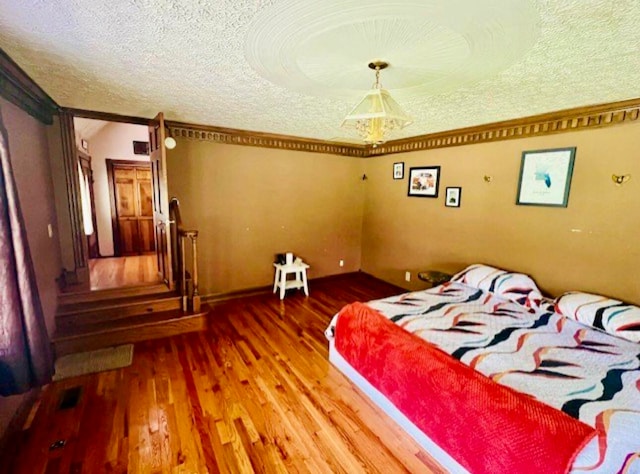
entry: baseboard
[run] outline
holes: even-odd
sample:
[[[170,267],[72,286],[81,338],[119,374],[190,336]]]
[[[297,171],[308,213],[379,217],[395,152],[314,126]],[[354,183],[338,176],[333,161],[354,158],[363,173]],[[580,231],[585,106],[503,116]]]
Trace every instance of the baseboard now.
[[[214,303],[241,298],[260,295],[264,295],[273,292],[273,285],[269,285],[267,286],[251,287],[246,289],[236,290],[228,292],[209,294],[201,297],[201,301],[204,303]],[[352,276],[360,272],[351,272],[349,273],[345,273],[309,279],[309,283],[329,280],[343,277]]]
[[[229,292],[217,293],[201,296],[201,302],[210,304],[235,299],[267,294],[272,291],[272,285],[267,286],[253,287],[245,289],[231,291]]]
[[[15,449],[13,449],[17,444],[21,438],[21,433],[23,432],[25,425],[29,418],[31,411],[39,397],[42,389],[40,388],[35,388],[26,394],[4,432],[0,437],[0,453],[2,456],[2,464],[6,467],[11,461],[11,456]]]
[[[398,291],[399,295],[401,293],[405,293],[412,290],[410,290],[404,287],[398,286],[398,285],[387,280],[385,280],[376,276],[360,270],[359,273],[360,274],[377,281],[382,282],[388,285],[395,287]]]
[[[268,285],[220,293],[217,293],[201,296],[201,302],[211,304],[235,299],[268,294],[273,292],[273,285]],[[352,278],[355,276],[363,276],[397,287],[399,293],[407,292],[407,290],[397,286],[365,272],[357,271],[336,274],[313,278],[309,279],[310,289],[311,293],[313,284]]]
[[[352,278],[357,275],[362,275],[369,276],[369,275],[359,270],[357,271],[349,272],[323,276],[311,279],[308,281],[317,283],[322,282],[338,280],[343,279],[347,279]]]

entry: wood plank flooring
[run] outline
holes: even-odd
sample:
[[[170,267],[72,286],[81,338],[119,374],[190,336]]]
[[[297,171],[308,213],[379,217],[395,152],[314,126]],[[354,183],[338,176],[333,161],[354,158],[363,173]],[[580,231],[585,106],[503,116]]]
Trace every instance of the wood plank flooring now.
[[[205,331],[136,344],[132,367],[59,381],[47,387],[31,424],[16,441],[16,446],[0,460],[0,472],[39,474],[68,473],[329,473],[419,473],[444,472],[425,452],[328,362],[328,348],[323,332],[333,314],[348,302],[378,298],[398,293],[398,289],[363,274],[312,281],[310,298],[293,291],[282,301],[270,294],[223,302],[213,308]],[[57,409],[62,391],[76,385],[83,389],[78,406],[64,410]],[[63,448],[49,450],[49,446],[58,439],[67,441]]]
[[[156,259],[156,254],[120,257],[89,259],[90,285],[91,291],[137,285],[151,284],[161,282],[158,273]]]

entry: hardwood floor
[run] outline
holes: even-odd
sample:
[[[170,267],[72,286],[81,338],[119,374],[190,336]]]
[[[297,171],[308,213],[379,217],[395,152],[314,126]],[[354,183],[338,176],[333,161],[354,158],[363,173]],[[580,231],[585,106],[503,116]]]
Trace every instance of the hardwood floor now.
[[[91,291],[129,286],[159,283],[160,279],[158,273],[156,259],[156,253],[144,255],[120,257],[91,259],[89,260],[90,282],[90,287]]]
[[[254,473],[334,473],[444,472],[418,445],[363,395],[328,362],[328,348],[323,332],[333,314],[346,303],[397,294],[399,289],[365,275],[359,274],[310,282],[311,297],[291,291],[283,302],[271,294],[224,302],[214,306],[205,331],[136,344],[132,367],[64,380],[47,387],[32,422],[16,442],[17,447],[0,460],[0,471],[15,473]],[[57,409],[62,392],[76,385],[82,387],[81,399],[75,408]],[[49,446],[58,439],[66,440],[66,446],[50,451]]]

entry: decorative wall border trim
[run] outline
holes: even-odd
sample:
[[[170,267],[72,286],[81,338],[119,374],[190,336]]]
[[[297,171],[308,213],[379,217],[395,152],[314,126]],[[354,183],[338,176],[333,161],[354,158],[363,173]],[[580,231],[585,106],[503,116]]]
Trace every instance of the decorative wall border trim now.
[[[281,149],[288,150],[321,153],[358,157],[365,157],[368,149],[363,145],[354,145],[317,139],[303,138],[291,136],[241,130],[210,126],[188,124],[180,122],[165,121],[175,139],[179,137],[195,140],[214,142],[218,143]]]
[[[51,125],[53,122],[53,117],[57,112],[59,107],[55,101],[26,74],[0,47],[0,95],[46,125]]]
[[[367,157],[390,154],[458,146],[547,135],[613,126],[631,122],[638,121],[640,114],[640,98],[623,101],[569,109],[517,119],[455,130],[430,134],[387,142],[375,148],[367,148]]]
[[[623,101],[568,109],[554,112],[494,123],[390,141],[377,147],[335,142],[281,135],[170,121],[166,122],[173,136],[194,140],[207,141],[219,143],[333,154],[356,157],[370,157],[407,152],[525,138],[620,125],[640,120],[640,98]]]
[[[556,134],[596,128],[601,128],[639,121],[640,115],[640,98],[617,102],[569,109],[517,119],[390,141],[376,147],[275,134],[171,121],[165,121],[173,136],[187,139],[219,143],[331,154],[364,158],[399,153],[483,143]],[[106,120],[143,124],[147,123],[149,119],[66,108],[62,110],[75,116]]]

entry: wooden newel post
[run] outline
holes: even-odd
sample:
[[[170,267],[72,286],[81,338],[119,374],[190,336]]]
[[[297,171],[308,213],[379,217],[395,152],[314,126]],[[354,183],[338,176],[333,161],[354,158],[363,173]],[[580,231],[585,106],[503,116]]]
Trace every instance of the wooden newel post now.
[[[191,312],[196,313],[200,311],[201,305],[198,284],[197,251],[197,242],[198,230],[184,230],[180,213],[180,204],[178,199],[174,197],[170,202],[170,213],[174,217],[176,225],[177,244],[171,250],[172,254],[175,253],[174,258],[178,261],[178,265],[181,277],[180,286],[181,305],[184,312]],[[187,276],[186,247],[185,241],[187,238],[191,240],[192,265],[191,269],[192,291],[189,291],[190,287]]]
[[[198,286],[198,279],[197,256],[197,241],[198,231],[194,231],[190,233],[190,237],[192,245],[192,282],[193,286],[192,299],[192,312],[199,312],[201,304]]]
[[[181,285],[182,307],[183,312],[188,310],[187,278],[186,277],[185,252],[185,235],[180,231],[178,236],[181,256],[180,260],[181,274]]]

